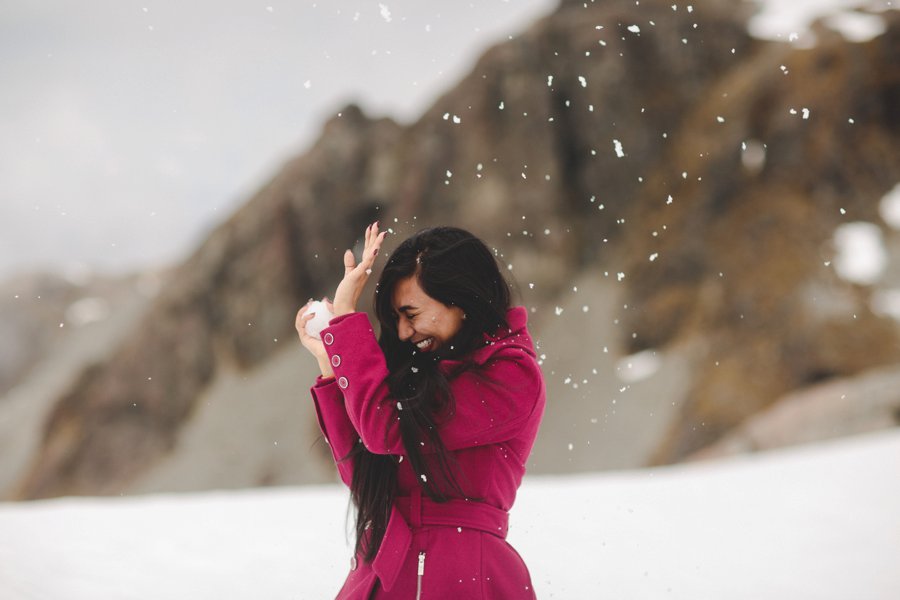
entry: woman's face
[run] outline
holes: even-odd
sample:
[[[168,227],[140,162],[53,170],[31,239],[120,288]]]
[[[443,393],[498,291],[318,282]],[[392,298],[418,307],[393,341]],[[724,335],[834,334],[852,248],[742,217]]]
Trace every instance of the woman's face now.
[[[415,276],[411,276],[398,282],[393,293],[392,304],[397,321],[398,336],[401,340],[410,342],[416,345],[420,351],[427,352],[433,351],[445,344],[455,336],[461,329],[464,313],[459,307],[445,305],[427,295],[420,286]]]

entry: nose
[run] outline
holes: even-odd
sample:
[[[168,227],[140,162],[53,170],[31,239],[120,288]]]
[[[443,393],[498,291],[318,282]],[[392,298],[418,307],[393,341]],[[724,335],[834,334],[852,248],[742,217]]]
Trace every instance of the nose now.
[[[398,322],[398,336],[402,341],[407,341],[414,335],[414,331],[407,321],[401,317],[401,318]]]

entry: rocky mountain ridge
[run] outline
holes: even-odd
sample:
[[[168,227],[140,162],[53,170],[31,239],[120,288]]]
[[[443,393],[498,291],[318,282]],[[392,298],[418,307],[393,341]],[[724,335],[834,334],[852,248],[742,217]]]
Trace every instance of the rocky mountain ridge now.
[[[200,408],[198,401],[223,373],[253,373],[290,350],[294,311],[307,298],[335,286],[343,248],[353,246],[366,223],[379,218],[395,232],[386,249],[413,229],[448,222],[470,229],[494,246],[534,317],[552,399],[533,461],[543,472],[592,467],[598,439],[621,426],[621,413],[660,415],[660,406],[671,406],[645,461],[675,461],[714,441],[785,394],[816,381],[853,375],[900,359],[900,332],[895,322],[871,312],[870,289],[841,281],[830,267],[829,237],[840,223],[863,219],[883,226],[876,203],[900,178],[900,66],[900,22],[895,11],[885,12],[886,34],[857,45],[835,36],[810,49],[754,40],[746,32],[745,17],[728,2],[696,1],[691,12],[672,10],[670,2],[643,2],[565,3],[521,35],[486,52],[469,74],[408,128],[348,105],[325,124],[319,141],[284,168],[180,265],[133,332],[106,364],[86,370],[58,401],[44,428],[43,442],[13,493],[19,498],[123,491],[177,449],[180,435]],[[630,396],[638,386],[616,378],[603,386],[568,370],[597,368],[609,350],[623,358],[639,352],[671,357],[684,374],[677,386],[658,385],[644,396]],[[601,325],[603,339],[581,339],[585,319]],[[571,284],[583,275],[596,284],[590,296]],[[590,314],[604,300],[596,294],[615,296],[618,303]],[[564,363],[555,362],[573,343],[581,350]],[[296,429],[312,439],[314,422]],[[649,404],[627,408],[630,397]],[[603,367],[614,378],[620,364]],[[570,317],[581,305],[583,320]]]

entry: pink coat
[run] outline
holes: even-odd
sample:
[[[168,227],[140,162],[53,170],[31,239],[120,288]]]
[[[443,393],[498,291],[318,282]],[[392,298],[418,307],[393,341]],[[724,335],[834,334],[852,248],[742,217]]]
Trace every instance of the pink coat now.
[[[335,318],[321,334],[335,373],[335,379],[318,379],[312,391],[321,430],[329,443],[342,480],[349,486],[352,475],[352,460],[340,462],[359,438],[371,452],[399,456],[397,497],[380,550],[372,563],[365,563],[360,555],[351,558],[351,569],[337,598],[366,600],[370,598],[437,599],[534,599],[535,595],[527,568],[518,553],[505,541],[508,515],[525,469],[545,407],[544,382],[526,326],[527,314],[523,307],[515,307],[506,316],[511,328],[486,337],[486,345],[471,355],[489,381],[469,371],[450,380],[456,403],[455,415],[440,425],[440,437],[458,465],[457,478],[469,496],[481,498],[483,503],[460,498],[437,504],[422,494],[402,444],[397,423],[397,402],[390,397],[385,380],[388,374],[385,359],[365,313],[353,313]],[[448,373],[460,363],[447,360],[440,364]]]

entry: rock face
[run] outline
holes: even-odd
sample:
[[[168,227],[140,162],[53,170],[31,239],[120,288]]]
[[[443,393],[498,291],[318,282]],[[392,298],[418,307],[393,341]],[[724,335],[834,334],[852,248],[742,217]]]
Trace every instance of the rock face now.
[[[611,318],[625,353],[689,346],[689,391],[654,454],[655,462],[673,461],[705,445],[789,391],[827,378],[852,374],[900,359],[897,326],[868,309],[869,289],[844,283],[827,264],[834,256],[829,244],[835,226],[853,219],[882,223],[876,203],[900,178],[900,22],[895,11],[885,13],[887,33],[866,44],[851,44],[835,36],[808,50],[752,40],[732,3],[697,0],[693,12],[673,11],[669,1],[566,3],[522,35],[487,52],[468,75],[410,127],[369,117],[350,105],[327,122],[316,145],[286,166],[179,267],[135,331],[108,363],[85,371],[59,401],[45,428],[43,445],[16,490],[19,498],[90,493],[116,493],[171,451],[201,396],[222,369],[251,371],[260,367],[294,342],[293,315],[306,298],[336,285],[342,250],[376,217],[395,231],[385,250],[413,230],[445,222],[468,228],[494,245],[538,322],[549,323],[555,301],[581,273],[594,268],[624,299]],[[601,404],[605,399],[578,392],[557,401],[547,423],[564,421],[571,402]],[[577,326],[569,335],[588,353],[601,353],[606,340],[580,339]],[[545,471],[560,466],[548,456]]]
[[[41,444],[41,425],[83,370],[108,361],[119,344],[134,332],[134,328],[165,276],[164,272],[148,272],[137,278],[132,276],[118,277],[87,276],[67,279],[45,274],[15,277],[4,283],[0,292],[6,305],[0,315],[0,323],[14,326],[3,335],[4,365],[10,367],[31,353],[32,359],[24,363],[28,369],[12,379],[14,385],[0,397],[0,495],[4,497]]]
[[[900,180],[900,62],[900,28],[895,10],[887,34],[867,44],[849,44],[835,35],[809,51],[772,46],[751,56],[742,67],[723,76],[686,114],[672,137],[669,151],[648,181],[643,202],[635,203],[630,240],[631,305],[627,318],[635,333],[634,348],[663,345],[693,329],[702,331],[709,346],[706,358],[696,366],[693,388],[683,418],[657,453],[658,462],[674,460],[716,439],[729,428],[790,390],[830,378],[847,375],[900,359],[896,322],[871,314],[869,288],[851,286],[835,277],[831,239],[840,224],[861,220],[885,226],[878,213],[879,200]],[[760,165],[741,146],[745,142],[765,153]]]
[[[24,273],[13,277],[0,284],[0,339],[4,340],[0,348],[0,399],[24,380],[32,368],[75,329],[105,319],[139,293],[140,285],[133,277],[106,277],[83,273],[73,273],[66,277],[48,273]]]
[[[770,407],[754,415],[716,442],[690,455],[689,460],[709,459],[740,453],[770,450],[801,443],[844,437],[900,425],[900,371],[895,367],[874,370],[857,376],[820,384],[789,394]]]

